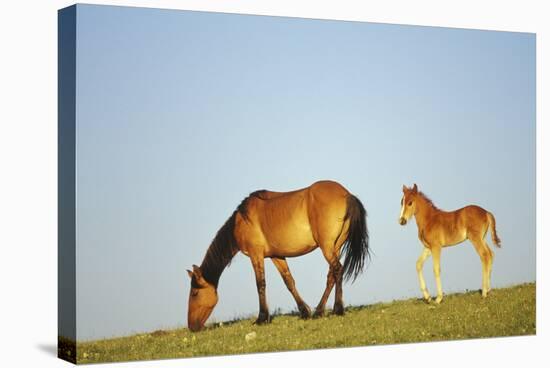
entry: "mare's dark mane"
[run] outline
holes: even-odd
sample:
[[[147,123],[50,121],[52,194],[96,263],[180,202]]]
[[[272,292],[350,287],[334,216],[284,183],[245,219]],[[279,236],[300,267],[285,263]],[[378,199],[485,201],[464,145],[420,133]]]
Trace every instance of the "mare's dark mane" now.
[[[232,259],[239,249],[234,235],[235,221],[238,212],[246,219],[248,219],[247,206],[249,199],[253,197],[261,199],[265,199],[263,195],[266,191],[260,190],[252,193],[241,201],[237,208],[218,231],[207,251],[200,267],[204,278],[210,283],[217,287],[221,273],[230,263]],[[199,287],[193,279],[192,280],[193,287]]]

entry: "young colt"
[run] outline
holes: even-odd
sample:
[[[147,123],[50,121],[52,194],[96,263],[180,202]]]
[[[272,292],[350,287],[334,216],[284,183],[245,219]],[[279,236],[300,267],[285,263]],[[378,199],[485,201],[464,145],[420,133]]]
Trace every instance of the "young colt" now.
[[[443,247],[459,244],[469,238],[480,257],[482,265],[482,296],[486,297],[490,289],[490,281],[492,265],[494,254],[485,241],[486,232],[491,229],[492,242],[500,248],[500,240],[497,236],[495,218],[491,213],[478,206],[472,205],[450,212],[439,210],[428,197],[418,190],[417,184],[410,188],[403,186],[403,196],[401,200],[401,212],[398,220],[400,225],[405,225],[414,214],[418,229],[418,237],[424,247],[423,251],[416,263],[416,267],[421,290],[426,301],[431,301],[422,272],[424,261],[431,255],[433,256],[433,267],[437,288],[437,294],[436,303],[440,303],[443,297],[440,275],[440,255]]]

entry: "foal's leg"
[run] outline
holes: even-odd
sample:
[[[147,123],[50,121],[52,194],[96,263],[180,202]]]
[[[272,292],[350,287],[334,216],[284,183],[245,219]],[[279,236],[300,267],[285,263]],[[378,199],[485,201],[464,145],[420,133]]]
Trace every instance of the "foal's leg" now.
[[[311,311],[309,307],[302,299],[297,290],[295,286],[295,282],[290,272],[287,262],[285,258],[272,258],[272,261],[281,275],[288,289],[294,298],[296,302],[302,318],[306,319],[310,317]]]
[[[257,320],[254,322],[257,324],[262,324],[270,321],[268,306],[266,300],[266,287],[264,267],[264,256],[251,257],[252,265],[254,269],[256,280],[256,284],[258,292],[259,298],[259,314]]]
[[[431,252],[429,248],[424,247],[423,251],[418,259],[416,263],[416,269],[420,285],[421,290],[423,294],[423,296],[426,302],[430,302],[431,298],[426,286],[425,280],[423,274],[423,269],[424,263],[429,256],[430,256]]]
[[[488,293],[491,291],[491,287],[490,284],[491,280],[492,266],[494,257],[494,253],[490,248],[488,244],[484,241],[486,247],[489,251],[490,256],[489,261],[487,267],[487,291]]]
[[[490,265],[492,262],[492,256],[491,251],[488,247],[483,239],[479,238],[476,238],[471,240],[480,258],[482,265],[482,297],[486,297],[488,292],[489,284],[489,273]]]
[[[440,266],[441,246],[439,245],[437,246],[432,246],[431,251],[433,258],[433,270],[435,278],[437,289],[437,296],[435,302],[438,304],[442,302],[443,296],[441,281],[440,274]]]

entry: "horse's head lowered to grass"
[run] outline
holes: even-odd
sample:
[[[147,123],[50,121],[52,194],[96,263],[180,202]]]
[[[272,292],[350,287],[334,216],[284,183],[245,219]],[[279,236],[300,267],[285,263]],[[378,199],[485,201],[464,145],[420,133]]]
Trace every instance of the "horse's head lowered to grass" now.
[[[187,270],[188,274],[191,279],[191,286],[188,307],[188,328],[194,332],[201,330],[203,328],[206,321],[212,312],[218,301],[217,291],[214,285],[210,284],[203,276],[200,267],[193,265],[193,271]]]
[[[193,265],[193,271],[187,271],[191,279],[191,286],[188,308],[188,328],[192,331],[198,331],[202,329],[218,301],[217,290],[220,276],[237,252],[242,251],[251,261],[255,276],[260,306],[256,324],[269,323],[270,319],[265,290],[264,258],[271,258],[296,302],[301,318],[309,318],[311,314],[309,306],[303,301],[295,287],[295,283],[287,264],[286,257],[295,257],[309,253],[316,248],[321,248],[329,266],[328,281],[325,291],[315,311],[315,317],[324,315],[325,305],[334,285],[336,285],[335,304],[332,312],[339,315],[345,314],[342,296],[342,283],[344,279],[355,279],[363,270],[365,261],[369,256],[369,240],[366,219],[366,211],[361,201],[340,184],[329,180],[314,183],[308,187],[288,192],[276,192],[264,190],[255,191],[245,198],[219,230],[208,248],[200,266]],[[343,266],[339,260],[339,251],[346,257]]]

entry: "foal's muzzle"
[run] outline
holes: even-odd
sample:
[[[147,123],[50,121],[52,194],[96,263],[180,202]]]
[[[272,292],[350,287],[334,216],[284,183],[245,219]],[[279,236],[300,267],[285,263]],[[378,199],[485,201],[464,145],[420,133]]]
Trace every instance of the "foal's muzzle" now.
[[[401,217],[398,221],[400,225],[406,225],[407,221],[405,218]]]

